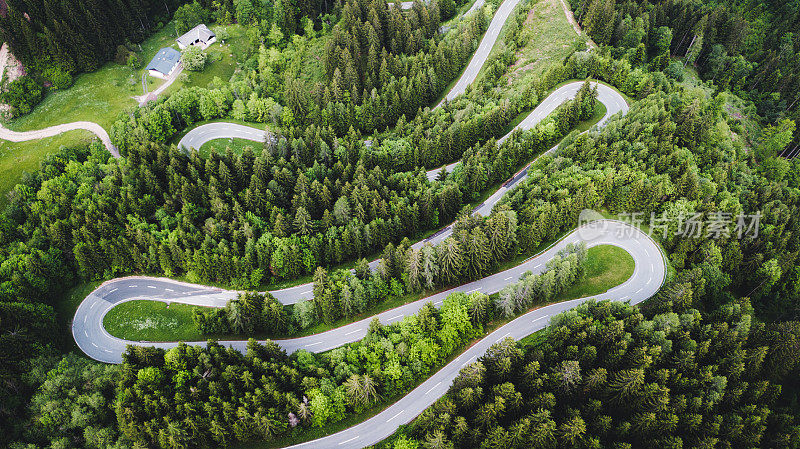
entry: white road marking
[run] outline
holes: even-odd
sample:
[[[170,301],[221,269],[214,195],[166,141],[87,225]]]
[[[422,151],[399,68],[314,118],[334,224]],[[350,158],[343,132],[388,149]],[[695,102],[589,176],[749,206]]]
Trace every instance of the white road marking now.
[[[472,290],[465,292],[468,294],[482,289],[482,287],[477,287],[479,288],[476,288]]]
[[[462,367],[472,362],[470,361],[472,360],[468,360],[466,361],[461,365]]]
[[[400,314],[400,315],[395,316],[388,319],[388,321],[390,321],[400,318],[404,317],[404,314]]]
[[[91,344],[96,348],[99,348],[97,344],[93,341]]]
[[[86,316],[84,316],[84,320],[83,321],[85,325],[87,322],[88,315]]]
[[[362,328],[359,328],[359,329],[349,332],[345,334],[346,336],[349,335],[362,331]]]
[[[402,409],[401,411],[396,414],[390,418],[386,421],[387,423],[391,421],[395,418],[399,416],[399,415],[403,413]]]
[[[299,293],[302,295],[309,293],[313,292],[311,291],[313,290],[308,290],[303,292]]]
[[[87,338],[88,336],[88,331],[86,330],[84,330],[84,333]]]
[[[432,387],[425,393],[426,395],[430,393],[430,392],[441,384],[441,382],[438,382],[437,384]]]
[[[532,319],[532,323],[536,322],[542,319],[550,317],[548,316],[550,315],[547,315],[540,317],[533,320]]]
[[[641,288],[635,292],[637,294],[641,292],[643,288]]]
[[[440,300],[436,302],[435,301],[434,305],[438,305],[443,303],[443,300]]]
[[[355,440],[356,439],[360,437],[358,436],[356,436],[348,440],[338,443],[338,445],[342,445],[350,442]]]
[[[112,293],[118,290],[118,288],[115,288],[111,290],[110,289],[109,293]]]
[[[309,347],[317,345],[322,343],[322,341],[318,341],[320,342],[317,342],[305,345],[304,347]]]
[[[513,276],[510,276],[504,279],[505,281],[509,280],[513,278]]]
[[[496,340],[496,343],[499,342],[510,335],[510,332],[507,333],[501,337]]]
[[[174,292],[174,290],[172,289],[165,289],[165,291],[170,292]]]
[[[156,286],[148,285],[147,288],[154,289],[158,288]]]
[[[138,286],[136,285],[128,285],[128,288],[135,288]]]

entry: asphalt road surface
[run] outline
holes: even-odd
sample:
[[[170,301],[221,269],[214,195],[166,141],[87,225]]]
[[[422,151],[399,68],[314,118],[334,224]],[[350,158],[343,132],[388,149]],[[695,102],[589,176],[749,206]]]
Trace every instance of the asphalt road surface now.
[[[477,77],[480,70],[487,59],[493,47],[499,36],[501,29],[519,2],[521,0],[505,0],[499,7],[495,13],[478,47],[463,73],[457,82],[445,97],[445,100],[452,100],[464,92],[467,88]]]
[[[512,135],[514,131],[531,129],[549,115],[559,106],[569,99],[574,99],[584,82],[576,81],[561,86],[549,95],[522,121],[508,134],[498,139],[498,144],[502,143]],[[597,127],[603,127],[608,120],[617,113],[626,114],[629,109],[628,104],[619,92],[603,83],[592,82],[592,86],[598,89],[598,99],[606,108],[606,113],[597,123]],[[427,176],[430,181],[435,180],[443,168],[450,174],[461,161],[457,161],[446,166],[427,171]]]
[[[335,448],[346,447],[361,447],[377,443],[392,434],[398,426],[409,422],[446,392],[453,380],[462,368],[484,354],[491,345],[506,338],[520,339],[545,327],[551,317],[591,299],[609,299],[636,304],[654,295],[662,285],[665,275],[665,265],[659,247],[650,237],[637,228],[615,220],[598,220],[580,227],[542,253],[513,268],[394,309],[376,315],[383,324],[393,323],[415,313],[428,301],[439,307],[448,294],[459,291],[467,293],[478,291],[489,294],[499,291],[507,284],[517,281],[524,272],[540,273],[557,252],[570,243],[585,242],[588,247],[606,244],[618,246],[631,254],[635,263],[634,273],[627,281],[603,294],[546,306],[528,313],[501,327],[477,343],[397,402],[369,420],[335,434],[293,447]],[[102,326],[103,316],[118,303],[138,299],[143,299],[211,306],[220,306],[235,296],[235,292],[167,280],[142,277],[118,278],[105,283],[89,295],[79,307],[72,325],[74,338],[81,349],[94,359],[111,363],[119,363],[126,345],[140,343],[119,339],[108,334]],[[369,327],[372,317],[320,334],[299,338],[276,341],[289,352],[302,349],[314,352],[322,352],[363,338]],[[245,351],[247,341],[220,341],[221,344]],[[146,344],[167,349],[176,346],[174,342]],[[189,342],[200,346],[206,342]]]
[[[188,132],[178,143],[178,148],[188,149],[200,149],[202,145],[210,141],[218,139],[226,139],[239,138],[262,143],[266,141],[267,135],[265,130],[237,124],[224,122],[216,122],[199,126]]]
[[[376,315],[382,323],[392,323],[414,314],[428,301],[438,307],[449,294],[456,292],[470,293],[476,291],[488,294],[498,292],[505,286],[518,280],[523,273],[530,271],[537,273],[543,270],[547,261],[568,244],[583,241],[590,247],[601,244],[613,244],[626,250],[634,257],[636,268],[633,277],[604,296],[613,299],[639,301],[650,296],[660,287],[664,270],[661,254],[655,243],[639,230],[621,222],[610,220],[599,220],[593,225],[598,231],[587,225],[579,228],[544,252],[512,268]],[[85,298],[77,310],[72,325],[73,336],[79,347],[92,358],[106,363],[119,363],[127,344],[145,344],[166,348],[177,346],[175,342],[152,343],[123,340],[112,336],[103,328],[102,321],[106,313],[119,303],[140,299],[223,308],[227,301],[236,298],[238,292],[159,278],[141,277],[116,278],[103,284]],[[288,353],[303,348],[313,352],[322,352],[363,338],[373,317],[316,335],[277,341]],[[295,303],[298,296],[310,295],[311,284],[272,293],[283,303]],[[245,350],[246,341],[223,341],[219,343]]]

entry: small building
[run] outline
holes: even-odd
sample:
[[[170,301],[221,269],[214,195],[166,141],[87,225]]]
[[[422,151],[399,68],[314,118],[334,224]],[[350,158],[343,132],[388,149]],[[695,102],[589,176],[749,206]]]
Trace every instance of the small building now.
[[[165,47],[158,51],[158,52],[148,65],[146,69],[151,76],[163,79],[169,78],[179,65],[181,57],[181,52],[169,47]]]
[[[198,46],[205,49],[216,41],[216,35],[204,24],[199,24],[188,32],[177,39],[178,46],[182,50],[190,46]]]

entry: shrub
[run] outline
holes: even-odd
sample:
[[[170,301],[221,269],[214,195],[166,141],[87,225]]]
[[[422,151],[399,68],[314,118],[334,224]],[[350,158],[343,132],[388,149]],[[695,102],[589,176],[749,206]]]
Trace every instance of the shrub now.
[[[42,75],[44,79],[48,80],[51,84],[52,89],[58,90],[67,88],[71,86],[73,82],[73,78],[69,73],[58,67],[50,67],[44,71]]]
[[[128,55],[127,62],[127,66],[134,70],[135,70],[141,67],[141,61],[137,54],[132,52]]]
[[[669,77],[681,83],[684,79],[683,67],[681,63],[677,61],[672,61],[663,72]]]
[[[17,117],[29,113],[42,99],[44,95],[43,87],[30,76],[23,76],[12,82],[8,86],[7,90],[0,95],[0,100],[12,107],[12,116]]]
[[[207,59],[207,55],[201,48],[194,46],[190,46],[182,53],[181,61],[184,67],[185,68],[190,71],[202,71],[205,66]]]

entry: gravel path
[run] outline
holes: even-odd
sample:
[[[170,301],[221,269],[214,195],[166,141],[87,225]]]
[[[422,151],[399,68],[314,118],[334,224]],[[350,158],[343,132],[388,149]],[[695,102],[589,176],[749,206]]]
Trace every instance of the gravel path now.
[[[91,122],[82,121],[58,125],[38,130],[22,132],[12,131],[0,125],[0,139],[7,140],[13,142],[20,142],[41,139],[58,135],[62,133],[74,130],[86,130],[92,132],[97,136],[112,155],[116,158],[120,157],[119,153],[116,148],[112,143],[108,134],[99,124]]]

